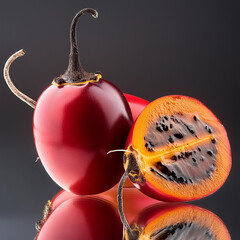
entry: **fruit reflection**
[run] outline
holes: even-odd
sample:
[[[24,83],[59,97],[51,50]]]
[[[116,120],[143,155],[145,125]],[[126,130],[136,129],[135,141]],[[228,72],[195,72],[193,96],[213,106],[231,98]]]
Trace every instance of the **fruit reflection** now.
[[[89,196],[79,196],[67,191],[63,190],[54,196],[52,200],[48,202],[44,210],[44,214],[43,219],[38,222],[37,227],[39,231],[36,239],[41,240],[63,240],[75,240],[79,239],[83,240],[102,239],[106,240],[111,239],[122,240],[123,226],[118,215],[117,200],[117,188],[115,187],[105,192],[100,194]],[[129,188],[125,187],[124,189],[123,198],[126,203],[124,210],[125,210],[128,221],[132,221],[136,215],[140,213],[143,208],[160,202],[147,196],[142,193],[135,188]]]
[[[148,208],[142,211],[138,216],[131,224],[132,234],[125,230],[124,234],[125,240],[145,240],[149,239],[154,240],[184,240],[188,239],[201,240],[230,240],[231,238],[226,227],[219,217],[207,210],[202,208],[191,205],[181,204],[159,204]]]
[[[226,227],[219,217],[207,210],[196,206],[185,204],[167,204],[148,197],[134,188],[124,188],[123,194],[124,206],[124,213],[131,227],[133,235],[125,229],[124,234],[124,240],[193,240],[230,240],[231,238]],[[117,202],[117,189],[113,188],[104,193],[92,196],[78,196],[63,190],[58,193],[52,200],[44,212],[46,220],[39,224],[40,230],[36,238],[39,240],[78,240],[107,239],[122,240],[123,230],[123,226],[118,215]]]
[[[127,204],[124,204],[124,211],[128,221],[132,221],[135,217],[137,215],[145,208],[151,205],[159,203],[159,201],[155,199],[153,199],[147,196],[134,187],[133,188],[129,188],[125,186],[124,188],[123,195],[123,201]],[[83,196],[79,196],[67,191],[63,190],[61,191],[55,195],[51,201],[51,209],[55,209],[64,202],[70,199],[83,198],[85,197]],[[103,193],[92,196],[96,199],[104,200],[110,202],[113,207],[115,208],[116,212],[118,212],[117,199],[117,188],[115,187]]]
[[[122,238],[123,227],[120,220],[116,210],[111,203],[105,200],[93,197],[75,197],[67,200],[58,205],[49,215],[45,214],[45,217],[48,217],[41,227],[40,223],[40,230],[38,234],[35,239],[40,240],[110,240],[114,239],[121,240]]]

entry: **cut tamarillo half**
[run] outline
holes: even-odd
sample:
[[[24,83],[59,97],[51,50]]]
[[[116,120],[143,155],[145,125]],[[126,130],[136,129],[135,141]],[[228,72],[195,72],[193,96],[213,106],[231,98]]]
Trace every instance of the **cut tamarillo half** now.
[[[149,104],[138,117],[129,134],[126,146],[126,151],[124,155],[124,164],[125,172],[119,185],[119,200],[121,203],[121,188],[122,184],[128,175],[133,184],[144,193],[154,198],[165,201],[190,201],[202,198],[209,195],[219,189],[227,178],[231,167],[231,152],[227,134],[223,126],[213,113],[204,105],[199,101],[193,98],[184,96],[172,96],[174,95],[160,98]]]
[[[157,204],[157,205],[149,207],[143,210],[135,220],[131,224],[131,232],[124,231],[124,240],[143,240],[147,239],[154,240],[184,240],[188,239],[201,240],[230,240],[231,237],[225,225],[220,218],[213,213],[205,209],[196,206],[183,204]]]

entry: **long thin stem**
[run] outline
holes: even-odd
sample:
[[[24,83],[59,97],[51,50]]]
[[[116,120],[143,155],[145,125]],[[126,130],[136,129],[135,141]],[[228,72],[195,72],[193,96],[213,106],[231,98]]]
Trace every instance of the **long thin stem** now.
[[[127,231],[129,236],[132,236],[132,231],[126,219],[123,208],[123,186],[129,174],[132,169],[132,167],[130,163],[129,162],[128,166],[119,183],[117,196],[118,204],[118,209],[120,217],[121,220],[124,227]]]
[[[13,93],[24,102],[26,103],[34,109],[36,104],[36,101],[35,101],[26,95],[24,94],[16,88],[11,79],[9,73],[10,67],[13,62],[18,58],[22,56],[26,53],[24,49],[22,49],[18,51],[11,56],[9,58],[5,64],[3,72],[4,78],[8,86]]]
[[[68,72],[79,72],[83,74],[85,73],[85,71],[82,67],[80,63],[78,49],[76,37],[76,26],[79,19],[83,14],[87,13],[91,13],[94,18],[98,18],[98,12],[94,9],[89,8],[85,8],[78,12],[74,18],[73,18],[70,29],[70,50],[69,61]]]

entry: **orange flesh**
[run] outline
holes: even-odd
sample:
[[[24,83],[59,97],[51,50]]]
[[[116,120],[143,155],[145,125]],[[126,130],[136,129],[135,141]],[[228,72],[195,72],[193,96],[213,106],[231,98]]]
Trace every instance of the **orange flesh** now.
[[[221,220],[216,216],[212,213],[202,209],[196,207],[188,206],[183,206],[176,209],[169,211],[158,217],[152,221],[144,228],[143,232],[139,235],[139,240],[155,239],[154,237],[150,237],[156,232],[169,226],[173,226],[179,223],[191,223],[203,228],[209,231],[213,235],[214,239],[219,240],[227,240],[231,238],[225,226]],[[200,234],[201,237],[201,231]]]
[[[134,128],[132,140],[132,147],[135,153],[137,162],[141,173],[145,178],[149,182],[155,187],[165,194],[181,199],[187,200],[191,200],[206,196],[218,189],[223,184],[229,173],[231,166],[231,156],[229,143],[225,129],[212,112],[198,100],[189,97],[181,96],[165,96],[167,97],[160,98],[148,105],[138,118]],[[209,178],[189,184],[182,184],[172,181],[168,181],[158,176],[153,172],[149,170],[155,166],[157,162],[167,165],[175,161],[170,158],[173,154],[177,154],[182,151],[186,151],[195,147],[209,144],[213,138],[217,140],[216,146],[215,167],[214,171]],[[190,136],[184,141],[181,140],[176,143],[171,143],[167,142],[161,146],[157,146],[152,152],[148,150],[145,145],[145,138],[146,134],[149,130],[150,126],[156,124],[156,121],[162,116],[169,116],[173,114],[178,114],[179,112],[189,116],[195,116],[213,129],[213,134],[201,133],[196,140]]]

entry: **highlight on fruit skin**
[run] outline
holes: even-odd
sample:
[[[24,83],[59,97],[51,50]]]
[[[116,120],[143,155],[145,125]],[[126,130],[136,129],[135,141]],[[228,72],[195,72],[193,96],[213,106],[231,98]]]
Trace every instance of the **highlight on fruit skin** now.
[[[86,209],[82,209],[80,206],[79,212],[88,215],[94,214],[91,209],[91,208],[96,206],[96,203],[100,203],[103,202],[103,204],[98,204],[98,209],[105,208],[105,205],[107,205],[112,209],[114,209],[114,212],[117,216],[117,221],[120,225],[122,230],[122,226],[118,213],[117,196],[117,190],[115,187],[107,191],[96,195],[86,196],[79,196],[67,191],[63,190],[59,192],[50,200],[45,205],[41,219],[35,224],[36,230],[39,232],[44,228],[43,232],[45,232],[44,235],[49,234],[50,229],[54,226],[54,222],[62,221],[60,214],[55,214],[56,209],[60,208],[63,215],[64,216],[71,221],[71,216],[67,216],[72,213],[67,214],[64,209],[66,208],[61,206],[70,200],[70,205],[69,203],[67,207],[71,209],[75,201],[86,204]],[[151,205],[159,203],[159,201],[149,197],[139,191],[135,188],[129,188],[125,186],[124,187],[123,199],[129,203],[124,206],[124,211],[126,214],[128,221],[132,222],[137,214],[138,215],[144,207],[145,208]],[[59,219],[51,220],[51,214],[58,215]],[[122,234],[121,230],[121,234],[117,236],[113,236],[113,239],[120,239]],[[108,231],[108,227],[112,228],[110,223],[104,231]],[[80,235],[81,228],[80,228],[75,237]],[[87,201],[93,202],[88,206],[92,206],[88,208]],[[101,216],[104,218],[103,224],[107,220],[105,216]],[[68,232],[63,230],[66,238]],[[56,234],[55,233],[55,237],[60,235]],[[42,233],[37,234],[42,236]],[[43,239],[42,237],[38,239]],[[73,239],[78,239],[77,237]],[[45,222],[46,226],[44,227]],[[50,221],[47,220],[50,219]],[[77,222],[76,225],[77,228]]]
[[[231,153],[230,146],[226,131],[223,126],[214,114],[204,105],[199,101],[193,98],[185,96],[173,95],[163,97],[156,100],[148,105],[139,116],[131,130],[126,145],[127,152],[124,155],[124,164],[125,170],[129,173],[129,177],[136,187],[149,196],[164,201],[190,201],[206,197],[220,188],[227,178],[231,168]]]
[[[175,240],[197,239],[206,240],[231,240],[231,237],[226,227],[220,218],[213,213],[205,209],[196,206],[184,204],[158,204],[147,208],[143,210],[131,224],[132,234],[130,235],[125,229],[124,234],[124,240],[145,240],[149,239],[156,240],[160,239]]]

